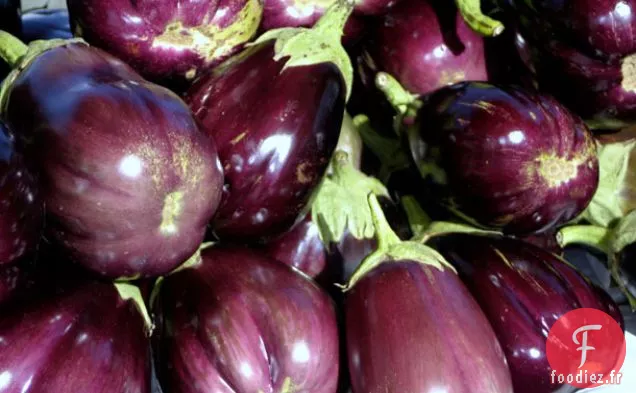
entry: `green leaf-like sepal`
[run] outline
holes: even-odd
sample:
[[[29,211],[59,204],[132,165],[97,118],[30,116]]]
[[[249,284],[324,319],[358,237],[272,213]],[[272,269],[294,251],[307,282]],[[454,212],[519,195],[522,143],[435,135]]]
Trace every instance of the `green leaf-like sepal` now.
[[[475,31],[480,34],[487,37],[494,37],[500,35],[504,30],[504,25],[499,21],[493,19],[483,14],[481,10],[481,0],[455,0],[459,10],[467,24]]]
[[[312,28],[283,28],[271,30],[262,35],[250,45],[258,45],[268,41],[275,40],[275,60],[278,61],[288,56],[282,71],[288,68],[330,62],[336,65],[343,75],[347,90],[347,101],[351,93],[353,80],[353,67],[349,57],[341,43],[345,24],[353,10],[354,4],[352,0],[337,0],[325,13]]]
[[[144,320],[146,327],[146,331],[147,337],[151,335],[154,329],[154,325],[151,319],[146,306],[142,295],[140,289],[136,286],[132,284],[120,282],[116,282],[112,285],[114,285],[118,292],[121,298],[126,301],[131,300],[135,305],[138,309]]]
[[[319,235],[324,244],[337,243],[341,240],[346,230],[357,239],[372,238],[375,234],[371,212],[367,200],[369,193],[376,195],[389,197],[388,190],[379,180],[368,176],[356,169],[351,163],[348,154],[343,151],[337,151],[334,155],[332,162],[333,173],[325,177],[314,195],[311,207],[312,219],[317,225],[319,230]]]
[[[613,253],[619,253],[627,246],[636,242],[636,211],[632,211],[617,223],[612,232],[610,243],[610,248]]]

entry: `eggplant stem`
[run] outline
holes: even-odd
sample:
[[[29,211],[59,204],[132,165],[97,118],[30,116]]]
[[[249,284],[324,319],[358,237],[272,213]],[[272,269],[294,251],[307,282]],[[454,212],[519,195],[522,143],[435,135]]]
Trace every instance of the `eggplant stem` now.
[[[482,229],[467,224],[448,221],[436,221],[431,223],[425,231],[420,234],[420,236],[415,240],[422,243],[428,242],[431,238],[448,234],[460,233],[473,234],[496,235],[502,236],[502,233],[497,231]]]
[[[400,238],[395,233],[388,222],[385,216],[381,206],[377,198],[374,194],[370,194],[368,200],[372,215],[373,224],[375,228],[378,247],[379,250],[386,250],[393,245],[401,242]]]
[[[115,282],[114,285],[123,300],[132,300],[135,305],[138,309],[144,320],[146,327],[147,331],[147,335],[150,336],[154,329],[154,325],[150,316],[147,308],[144,302],[143,297],[139,288],[132,284],[120,282]]]
[[[613,233],[611,229],[593,225],[572,225],[560,229],[557,234],[557,241],[562,248],[572,244],[581,244],[593,247],[602,251],[607,255],[611,255],[612,253],[610,243],[610,239]]]
[[[457,6],[462,16],[471,29],[484,36],[493,37],[500,35],[505,29],[503,23],[487,16],[481,11],[481,0],[456,0]]]
[[[11,68],[15,68],[22,57],[27,53],[28,47],[20,40],[14,36],[7,32],[0,30],[0,56]]]
[[[428,215],[417,201],[413,195],[407,195],[401,198],[401,203],[405,212],[406,213],[410,228],[415,238],[421,236],[425,233],[426,229],[430,227],[432,221],[429,215]]]
[[[374,81],[377,88],[384,94],[391,105],[402,117],[414,118],[416,116],[417,108],[420,104],[417,99],[417,96],[407,91],[391,74],[384,72],[378,72],[375,77]]]

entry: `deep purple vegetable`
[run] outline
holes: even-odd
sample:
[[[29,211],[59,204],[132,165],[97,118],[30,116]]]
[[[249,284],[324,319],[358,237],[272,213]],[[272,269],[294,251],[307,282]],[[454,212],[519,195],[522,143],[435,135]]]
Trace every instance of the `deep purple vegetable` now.
[[[147,82],[121,61],[98,49],[77,41],[47,41],[41,53],[26,55],[12,76],[4,96],[0,98],[3,118],[16,137],[16,143],[40,179],[47,217],[46,236],[63,247],[76,262],[100,274],[111,278],[156,276],[170,271],[194,254],[203,238],[206,226],[217,207],[221,196],[222,172],[213,140],[200,131],[186,104],[167,89]],[[4,35],[0,44],[21,49],[16,40]]]
[[[510,238],[461,234],[454,234],[435,238],[429,243],[441,253],[457,270],[464,283],[469,289],[489,319],[506,354],[512,377],[515,393],[548,393],[574,390],[552,382],[550,365],[545,352],[547,336],[550,328],[564,314],[577,308],[595,308],[610,314],[622,325],[623,321],[618,307],[602,289],[584,279],[582,275],[563,260],[536,246]]]
[[[52,393],[83,392],[87,393],[122,392],[150,393],[151,364],[146,321],[135,301],[128,296],[136,291],[125,284],[119,284],[120,290],[113,284],[94,281],[85,281],[75,285],[59,288],[54,292],[43,290],[26,300],[10,303],[3,309],[0,321],[0,348],[2,352],[0,359],[1,380],[0,391],[4,393]]]
[[[518,26],[521,39],[528,50],[528,67],[536,72],[541,88],[553,95],[596,127],[605,128],[620,128],[636,121],[636,85],[634,75],[636,45],[632,37],[636,22],[634,10],[636,2],[632,0],[572,0],[568,1],[546,0],[521,1],[516,0],[499,0]]]
[[[415,242],[401,242],[389,227],[374,196],[369,198],[374,210],[374,221],[378,235],[378,250],[366,259],[349,283],[345,306],[348,356],[353,392],[357,393],[404,392],[432,393],[442,391],[453,393],[467,392],[512,393],[510,376],[504,355],[495,335],[485,316],[457,275],[438,253],[426,246]]]
[[[312,281],[280,263],[261,254],[246,249],[226,247],[203,249],[201,263],[182,270],[166,278],[161,285],[157,303],[165,329],[159,352],[159,366],[165,376],[164,389],[173,393],[242,392],[294,392],[335,393],[338,376],[339,354],[336,318],[333,304],[327,295]]]
[[[10,265],[0,265],[0,304],[1,304],[11,298],[17,290],[18,291],[22,287],[25,278],[25,274],[21,267],[17,265],[12,264]]]
[[[16,151],[13,139],[1,121],[0,124],[0,266],[13,262],[28,253],[32,252],[36,245],[41,234],[43,223],[43,208],[37,180],[27,168],[24,157]]]
[[[482,226],[501,229],[506,233],[524,235],[541,232],[572,220],[587,206],[598,185],[598,164],[593,137],[580,118],[570,113],[551,97],[513,87],[506,87],[476,82],[466,82],[442,89],[431,96],[418,113],[418,126],[409,136],[411,151],[423,177],[431,180],[436,186],[435,192],[449,207],[460,215]]]
[[[256,44],[221,66],[203,75],[187,93],[186,99],[203,130],[216,140],[225,175],[224,199],[213,223],[215,234],[221,238],[261,239],[274,237],[288,230],[300,217],[308,202],[312,192],[322,177],[337,143],[343,118],[345,98],[351,82],[351,65],[340,43],[342,26],[351,11],[351,5],[339,3],[311,29],[288,29],[271,31],[260,37]]]
[[[67,3],[71,18],[71,24],[75,35],[83,38],[90,44],[97,46],[126,61],[138,71],[151,80],[159,81],[170,80],[191,80],[203,70],[217,64],[237,51],[256,34],[262,15],[262,4],[260,0],[196,0],[174,1],[138,0],[68,0]]]
[[[23,41],[27,43],[40,39],[69,39],[73,37],[70,25],[68,11],[65,9],[39,9],[33,11],[27,12],[22,15],[22,32],[20,36]]]
[[[441,0],[403,0],[395,6],[374,25],[370,32],[362,58],[364,67],[368,68],[371,79],[366,84],[373,85],[376,72],[384,71],[396,78],[405,89],[414,94],[420,95],[429,93],[444,86],[467,80],[487,80],[488,76],[485,63],[483,38],[468,27],[465,23],[452,2]]]

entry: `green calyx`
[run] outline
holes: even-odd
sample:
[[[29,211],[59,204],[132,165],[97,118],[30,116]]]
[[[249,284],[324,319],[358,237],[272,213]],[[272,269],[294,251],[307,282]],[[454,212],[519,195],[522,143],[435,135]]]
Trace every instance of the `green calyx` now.
[[[493,37],[500,35],[504,30],[504,25],[499,21],[493,19],[485,15],[481,10],[481,0],[456,0],[457,6],[462,16],[471,29],[484,36]]]
[[[632,211],[619,221],[613,229],[609,242],[609,246],[612,253],[619,253],[627,246],[636,242],[636,211]]]
[[[386,137],[382,136],[375,131],[372,127],[369,119],[366,115],[360,114],[353,119],[353,124],[358,131],[364,143],[379,160],[381,164],[379,176],[380,180],[386,181],[392,172],[408,168],[409,164],[409,159],[403,150],[399,139]]]
[[[0,30],[0,58],[4,59],[11,67],[13,70],[5,79],[0,88],[0,114],[5,111],[11,89],[15,81],[23,70],[27,68],[33,60],[46,51],[58,47],[76,43],[82,43],[87,45],[82,39],[74,39],[64,40],[60,39],[46,40],[38,40],[31,43],[27,46],[18,39],[10,34]]]
[[[415,118],[418,110],[421,105],[417,95],[411,93],[404,88],[391,74],[384,72],[378,72],[375,77],[375,85],[384,95],[392,106],[398,113],[401,118]]]
[[[311,207],[312,219],[319,229],[319,235],[324,244],[337,243],[341,240],[347,230],[353,236],[358,239],[374,237],[374,229],[371,211],[367,201],[369,193],[376,195],[388,197],[388,190],[379,180],[368,176],[355,168],[352,164],[348,154],[338,149],[334,155],[331,163],[332,167],[332,174],[325,176],[314,195]]]
[[[151,319],[146,306],[142,295],[140,289],[136,286],[132,284],[120,282],[116,282],[113,284],[123,300],[127,301],[129,300],[133,302],[142,316],[144,320],[146,328],[146,333],[148,337],[151,335],[154,329],[154,325]]]
[[[402,261],[406,260],[418,262],[422,264],[434,267],[442,271],[448,269],[456,273],[455,269],[452,266],[441,254],[432,248],[416,241],[401,241],[391,228],[384,214],[376,196],[372,194],[368,196],[368,202],[372,215],[378,245],[376,250],[365,258],[358,267],[351,277],[347,285],[343,287],[343,291],[348,291],[363,277],[369,272],[383,263],[389,263]]]
[[[631,138],[626,140],[599,145],[597,151],[600,179],[595,195],[581,217],[595,225],[606,227],[610,227],[628,213],[636,208],[636,175],[630,168],[630,163],[636,147],[636,138]]]
[[[282,28],[269,31],[260,36],[252,45],[257,45],[275,39],[275,61],[288,57],[282,71],[288,68],[330,62],[336,65],[343,75],[347,90],[347,101],[351,93],[353,80],[353,67],[349,57],[341,43],[345,24],[353,10],[354,4],[353,0],[337,0],[316,23],[313,28]]]
[[[574,244],[579,244],[589,246],[597,249],[609,255],[612,253],[611,239],[613,231],[605,227],[593,225],[572,225],[561,228],[557,233],[557,240],[561,248]]]

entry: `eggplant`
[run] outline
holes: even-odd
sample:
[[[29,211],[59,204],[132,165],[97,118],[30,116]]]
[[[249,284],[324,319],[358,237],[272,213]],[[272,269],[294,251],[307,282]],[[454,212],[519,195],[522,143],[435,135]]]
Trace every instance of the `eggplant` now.
[[[452,2],[441,0],[403,0],[394,7],[371,28],[360,63],[362,67],[367,68],[366,74],[370,74],[370,80],[366,82],[368,86],[373,86],[376,73],[382,71],[391,74],[410,93],[418,95],[428,94],[442,87],[466,80],[483,81],[488,80],[484,49],[484,39],[466,24]]]
[[[340,41],[343,25],[351,11],[351,4],[336,3],[312,29],[292,28],[271,31],[263,35],[249,48],[220,66],[202,75],[186,94],[185,98],[204,131],[216,140],[224,171],[226,184],[222,203],[213,223],[214,234],[222,239],[238,239],[254,242],[270,239],[287,231],[301,218],[312,193],[324,174],[338,141],[344,113],[344,105],[351,83],[351,65]]]
[[[214,141],[200,131],[187,106],[178,96],[164,88],[146,81],[123,62],[101,50],[79,41],[52,40],[33,44],[10,77],[0,100],[3,118],[16,139],[16,144],[38,178],[46,208],[46,235],[79,264],[103,276],[113,278],[150,277],[167,273],[193,255],[204,237],[206,227],[220,202],[223,176]],[[21,43],[5,34],[0,45],[6,45],[17,53],[25,53]]]
[[[636,47],[632,38],[632,31],[636,24],[633,10],[636,5],[635,0],[572,0],[568,1],[546,0],[521,1],[517,0],[499,0],[501,7],[508,10],[508,14],[518,28],[518,42],[524,44],[522,50],[529,69],[535,72],[540,88],[554,96],[596,128],[606,129],[623,127],[636,122],[636,95],[634,87],[634,55]]]
[[[430,96],[418,113],[418,124],[408,135],[411,153],[424,179],[432,183],[433,191],[453,212],[477,225],[501,230],[506,234],[527,235],[543,232],[572,220],[586,208],[596,190],[599,181],[598,164],[594,140],[587,127],[579,117],[571,113],[550,96],[512,86],[501,86],[477,82],[463,82],[440,90]]]
[[[82,37],[90,44],[101,48],[126,61],[149,80],[166,83],[191,81],[203,70],[218,64],[235,53],[256,34],[262,15],[263,9],[261,0],[232,0],[212,1],[189,0],[185,1],[125,0],[106,1],[100,0],[67,0],[72,30],[77,37]]]
[[[328,295],[309,279],[286,266],[260,253],[239,247],[219,246],[202,250],[200,263],[181,270],[165,278],[159,288],[155,307],[165,327],[157,352],[159,369],[165,391],[176,393],[230,392],[242,393],[263,392],[298,392],[335,393],[338,380],[339,354],[337,325],[334,306]]]
[[[25,277],[24,271],[20,266],[13,264],[9,265],[0,265],[0,304],[1,304],[9,300],[23,285]]]
[[[20,37],[26,44],[36,40],[51,39],[69,39],[73,37],[70,25],[68,9],[37,9],[32,11],[27,12],[22,15],[22,31]]]
[[[615,133],[596,135],[600,176],[598,188],[592,200],[582,216],[585,220],[594,225],[605,227],[611,227],[618,221],[636,208],[636,128],[625,128]]]
[[[375,196],[371,195],[368,200],[373,212],[379,248],[364,260],[346,287],[345,299],[347,350],[353,393],[412,392],[512,392],[510,375],[503,351],[487,319],[451,266],[433,249],[414,241],[401,242],[390,228]]]
[[[28,168],[24,157],[16,149],[14,141],[5,125],[0,120],[0,267],[13,262],[33,251],[37,244],[42,231],[44,212],[41,196],[36,178]]]
[[[453,234],[434,238],[428,243],[442,254],[457,270],[459,275],[487,316],[506,354],[512,377],[515,393],[543,393],[575,391],[571,388],[551,381],[551,368],[546,356],[546,342],[550,328],[561,317],[568,312],[580,308],[594,308],[608,313],[622,325],[623,321],[619,308],[603,290],[587,280],[564,260],[537,246],[515,239],[498,236],[489,236],[469,234]]]
[[[139,291],[126,284],[116,284],[93,281],[81,281],[73,284],[61,285],[54,290],[35,290],[34,294],[19,302],[12,302],[3,307],[0,322],[0,348],[2,352],[0,359],[0,393],[124,392],[150,393],[151,362],[148,334],[149,318],[144,317],[138,297],[129,297]]]

